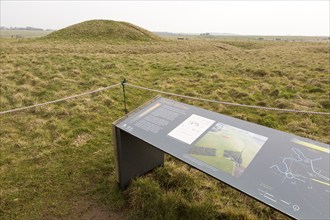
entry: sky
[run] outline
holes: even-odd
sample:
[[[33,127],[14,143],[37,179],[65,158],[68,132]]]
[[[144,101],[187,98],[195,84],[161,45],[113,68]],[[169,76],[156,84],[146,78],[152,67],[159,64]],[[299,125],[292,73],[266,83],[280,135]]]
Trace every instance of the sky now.
[[[1,0],[1,26],[12,27],[24,27],[28,26],[46,29],[60,29],[84,21],[94,19],[105,19],[129,22],[151,31],[157,31],[181,33],[228,33],[246,35],[290,35],[313,36],[330,36],[330,0],[319,1],[315,0],[309,1],[272,1],[274,0],[252,1],[247,0],[239,1],[138,1],[57,1],[53,0],[43,1],[31,1]]]

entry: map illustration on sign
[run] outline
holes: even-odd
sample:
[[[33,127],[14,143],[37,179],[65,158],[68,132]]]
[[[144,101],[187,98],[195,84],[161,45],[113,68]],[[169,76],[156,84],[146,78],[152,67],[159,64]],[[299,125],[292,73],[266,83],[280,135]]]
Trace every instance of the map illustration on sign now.
[[[322,199],[324,194],[330,194],[329,185],[330,187],[330,176],[328,170],[329,165],[328,161],[329,155],[329,149],[319,146],[298,140],[292,140],[293,143],[300,144],[291,148],[291,153],[288,155],[283,157],[276,163],[270,166],[270,170],[281,179],[281,184],[288,184],[295,188],[301,195],[308,195],[308,198],[312,198],[316,201],[321,201],[321,203],[327,207],[329,207],[329,200],[327,201]],[[314,205],[310,203],[311,209],[318,210],[320,205]],[[318,211],[321,215],[328,216],[329,213],[323,213]],[[305,145],[305,148],[300,147]]]
[[[329,177],[329,173],[321,169],[317,168],[317,162],[323,159],[321,157],[313,158],[313,159],[306,157],[304,153],[300,149],[296,148],[291,148],[292,155],[283,158],[281,163],[273,165],[269,168],[275,170],[273,171],[283,177],[282,184],[287,180],[291,181],[294,185],[296,181],[301,181],[299,182],[305,183],[309,180],[317,182],[326,185],[330,185],[329,182],[330,178]]]
[[[294,138],[291,142],[291,146],[286,153],[276,158],[272,165],[268,168],[270,172],[274,177],[271,183],[267,184],[272,185],[273,193],[273,197],[268,198],[278,204],[279,203],[285,207],[293,209],[294,212],[299,212],[303,209],[307,209],[314,212],[318,213],[321,219],[328,219],[329,211],[330,178],[329,169],[329,148]],[[293,201],[285,194],[278,192],[279,188],[295,192],[299,195],[299,199]],[[262,191],[263,189],[258,189]]]
[[[194,145],[190,150],[189,154],[194,157],[216,168],[236,177],[240,177],[258,152],[267,140],[268,138],[245,130],[241,129],[219,122],[213,127],[199,140]]]

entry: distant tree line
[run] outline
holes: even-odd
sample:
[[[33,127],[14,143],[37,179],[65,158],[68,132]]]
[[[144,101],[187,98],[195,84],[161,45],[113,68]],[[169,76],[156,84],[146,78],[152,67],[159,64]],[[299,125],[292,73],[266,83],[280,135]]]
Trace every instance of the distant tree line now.
[[[0,30],[26,30],[41,31],[54,31],[50,29],[44,29],[32,27],[26,26],[28,27],[8,27],[0,26]]]

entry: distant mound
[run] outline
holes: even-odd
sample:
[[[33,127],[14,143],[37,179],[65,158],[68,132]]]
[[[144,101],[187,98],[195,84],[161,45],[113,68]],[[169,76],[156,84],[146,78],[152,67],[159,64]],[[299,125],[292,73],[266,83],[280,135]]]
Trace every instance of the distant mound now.
[[[68,40],[74,41],[89,40],[95,41],[99,40],[106,41],[149,41],[160,40],[161,38],[146,30],[142,28],[126,22],[115,21],[109,20],[90,20],[70,26],[60,30],[53,32],[45,37],[45,39]]]

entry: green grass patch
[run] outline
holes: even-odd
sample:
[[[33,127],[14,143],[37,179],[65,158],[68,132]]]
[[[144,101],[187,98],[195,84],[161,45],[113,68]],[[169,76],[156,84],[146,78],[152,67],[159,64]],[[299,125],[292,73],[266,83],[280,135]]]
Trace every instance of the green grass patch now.
[[[135,180],[128,189],[122,192],[118,190],[116,183],[111,123],[124,115],[121,87],[114,89],[59,103],[15,113],[0,116],[0,198],[0,219],[70,219],[88,213],[88,209],[81,205],[82,201],[92,207],[100,207],[107,212],[125,213],[133,219],[284,219],[282,214],[193,169],[170,157],[166,157],[165,166]],[[185,95],[238,103],[304,110],[329,112],[329,53],[327,43],[304,42],[233,42],[229,40],[153,41],[127,41],[117,42],[92,40],[79,42],[32,39],[14,40],[1,38],[0,64],[1,84],[0,91],[1,111],[57,99],[117,83],[124,78],[130,83]],[[321,115],[293,114],[233,107],[173,97],[173,99],[231,116],[330,144],[329,129],[329,118]],[[128,109],[133,110],[157,94],[126,87]]]

